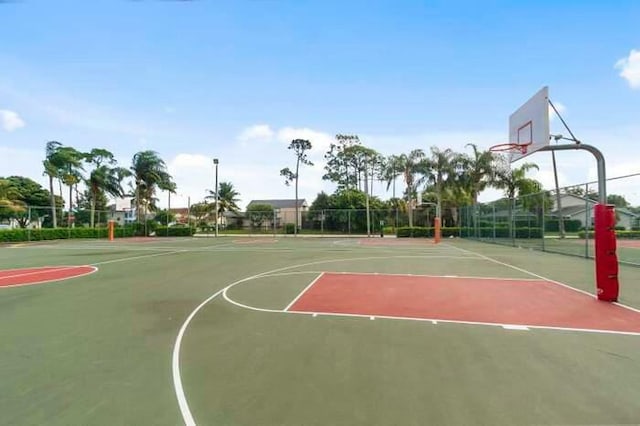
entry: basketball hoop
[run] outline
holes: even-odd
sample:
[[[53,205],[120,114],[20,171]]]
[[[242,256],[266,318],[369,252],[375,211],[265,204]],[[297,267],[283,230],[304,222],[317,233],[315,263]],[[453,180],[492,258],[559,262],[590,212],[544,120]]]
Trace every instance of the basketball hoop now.
[[[530,143],[525,144],[511,143],[504,143],[502,144],[495,145],[489,148],[490,152],[511,153],[515,153],[526,154],[528,147]]]

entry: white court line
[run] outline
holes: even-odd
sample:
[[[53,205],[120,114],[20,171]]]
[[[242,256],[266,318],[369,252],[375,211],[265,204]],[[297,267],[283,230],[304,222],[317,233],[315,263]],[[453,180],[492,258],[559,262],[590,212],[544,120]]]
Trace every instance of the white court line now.
[[[39,270],[31,272],[19,274],[10,275],[6,276],[0,276],[0,280],[19,277],[34,275],[51,272],[56,272],[71,268],[75,268],[78,266],[68,266],[50,267],[44,266],[46,267],[26,267],[22,269],[39,269]]]
[[[253,311],[274,313],[302,315],[334,317],[360,318],[367,319],[375,318],[395,320],[425,322],[429,322],[434,325],[441,323],[450,324],[475,325],[481,326],[500,327],[506,330],[519,330],[526,331],[530,329],[579,332],[605,334],[640,336],[640,332],[631,332],[597,329],[590,329],[566,327],[554,326],[546,326],[523,324],[513,324],[475,321],[455,320],[436,318],[423,318],[382,315],[361,314],[330,312],[314,311],[296,311],[259,308],[243,304],[235,301],[228,297],[224,297],[227,301],[239,307]]]
[[[206,299],[193,310],[187,317],[180,328],[177,335],[172,354],[172,375],[174,386],[174,390],[185,425],[192,426],[196,424],[193,416],[188,405],[180,373],[180,353],[182,341],[185,333],[188,327],[195,316],[204,306],[216,297],[232,287],[241,283],[255,279],[267,275],[302,267],[331,263],[370,260],[379,260],[393,258],[429,258],[425,256],[399,255],[401,256],[375,256],[365,257],[328,259],[283,267],[263,272],[234,282],[225,287]]]
[[[135,260],[139,259],[146,258],[161,256],[186,252],[186,250],[178,250],[180,251],[175,251],[159,253],[147,255],[128,257],[116,259],[104,261],[92,263],[91,265],[102,265],[120,262]]]
[[[549,282],[586,295],[592,298],[597,298],[597,296],[593,294],[583,290],[573,287],[569,285],[543,276],[527,270],[492,258],[473,251],[471,250],[459,248],[460,247],[450,246],[462,252],[471,253],[476,255],[481,258],[500,265],[505,266],[510,268],[530,275]],[[613,304],[618,306],[635,312],[640,313],[640,309],[635,308],[618,302],[613,302]]]
[[[92,274],[98,271],[97,267],[89,265],[80,265],[79,267],[91,267],[92,270],[82,274],[76,275],[69,277],[58,278],[56,279],[39,281],[31,283],[14,284],[10,285],[0,286],[0,289],[5,288],[11,288],[27,286],[43,284],[67,280],[81,277]],[[73,268],[71,265],[66,268]],[[59,269],[62,270],[64,269]]]
[[[309,289],[324,275],[324,272],[321,272],[317,277],[302,290],[284,309],[284,311],[288,311]]]
[[[349,275],[366,275],[400,277],[413,277],[438,278],[461,279],[469,279],[504,281],[528,281],[541,282],[546,280],[538,278],[533,279],[531,278],[517,278],[495,277],[471,276],[447,275],[414,274],[408,273],[396,273],[374,272],[341,272],[325,271],[326,274]],[[476,256],[474,259],[478,259]]]

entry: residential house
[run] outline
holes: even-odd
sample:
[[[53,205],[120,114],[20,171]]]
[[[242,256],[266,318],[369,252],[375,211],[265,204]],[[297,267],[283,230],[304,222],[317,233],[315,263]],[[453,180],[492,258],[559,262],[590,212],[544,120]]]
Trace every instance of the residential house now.
[[[271,205],[275,211],[276,227],[281,227],[287,224],[295,224],[296,212],[296,199],[276,199],[274,200],[253,200],[248,204],[247,209],[252,205],[261,204]],[[308,205],[305,199],[298,199],[298,226],[302,227],[302,221],[303,215],[308,211]],[[272,227],[272,220],[268,226]]]
[[[114,203],[108,206],[110,213],[110,219],[115,221],[117,225],[124,225],[134,223],[136,220],[136,211],[133,199],[129,197],[123,198],[117,198]]]
[[[557,197],[553,196],[553,207],[551,211],[552,215],[557,216],[562,215],[563,219],[577,220],[581,222],[582,226],[593,226],[593,209],[597,202],[587,198],[571,194],[561,194],[560,199],[561,210],[558,210],[558,206]],[[616,214],[618,218],[617,225],[623,227],[628,230],[637,224],[640,216],[624,208],[616,208]]]

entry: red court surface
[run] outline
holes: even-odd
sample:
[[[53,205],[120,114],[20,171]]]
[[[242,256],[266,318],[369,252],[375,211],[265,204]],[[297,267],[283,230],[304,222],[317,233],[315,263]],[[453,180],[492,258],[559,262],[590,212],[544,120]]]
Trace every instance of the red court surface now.
[[[579,329],[617,332],[640,333],[640,313],[617,305],[598,301],[593,297],[554,283],[542,280],[531,280],[394,275],[325,273],[298,298],[288,311],[335,314],[349,314],[484,323],[503,325],[514,325]]]
[[[36,284],[62,280],[82,276],[95,272],[97,268],[90,266],[46,266],[48,267],[26,268],[18,269],[0,270],[0,287],[9,287]]]
[[[629,240],[617,239],[616,243],[618,247],[629,248],[636,248],[640,249],[640,240]]]

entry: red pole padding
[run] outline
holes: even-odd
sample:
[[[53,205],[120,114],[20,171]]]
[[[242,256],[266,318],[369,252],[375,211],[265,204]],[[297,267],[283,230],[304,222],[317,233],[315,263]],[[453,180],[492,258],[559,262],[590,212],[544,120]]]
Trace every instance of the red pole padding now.
[[[615,210],[615,206],[611,205],[597,204],[594,208],[595,251],[597,298],[604,301],[613,302],[618,300],[619,291],[618,270],[618,261],[616,251],[616,242],[615,227],[616,221]]]

